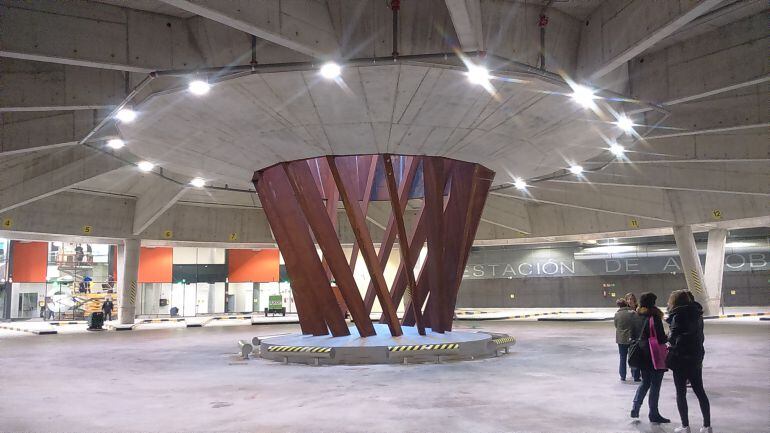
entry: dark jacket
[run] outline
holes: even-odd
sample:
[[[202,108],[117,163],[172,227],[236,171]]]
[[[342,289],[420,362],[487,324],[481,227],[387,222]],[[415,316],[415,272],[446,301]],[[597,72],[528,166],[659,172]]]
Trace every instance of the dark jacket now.
[[[670,334],[669,341],[671,346],[669,350],[669,356],[668,360],[672,369],[677,369],[689,366],[695,366],[700,365],[704,357],[705,353],[703,344],[705,339],[703,329],[703,308],[698,302],[692,302],[688,304],[674,308],[669,314],[667,321],[670,326]]]
[[[663,324],[663,314],[658,308],[650,309],[643,307],[638,307],[637,312],[639,319],[632,333],[632,338],[639,341],[639,345],[641,350],[641,360],[639,368],[642,370],[654,370],[649,348],[649,341],[650,334],[649,325],[649,321],[653,320],[655,332],[659,343],[664,344],[668,341]]]
[[[110,312],[113,310],[113,306],[114,306],[112,301],[105,301],[102,305],[102,309],[106,314],[106,312]]]

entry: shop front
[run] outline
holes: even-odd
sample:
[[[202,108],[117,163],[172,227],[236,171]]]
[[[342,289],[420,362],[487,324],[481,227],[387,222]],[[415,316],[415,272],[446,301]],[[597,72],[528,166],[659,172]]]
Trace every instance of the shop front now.
[[[143,247],[140,252],[139,281],[141,287],[137,301],[137,315],[141,317],[186,317],[236,313],[249,313],[261,311],[263,306],[267,306],[269,295],[281,295],[288,312],[295,311],[289,283],[279,281],[280,258],[277,250],[260,250],[182,247]]]

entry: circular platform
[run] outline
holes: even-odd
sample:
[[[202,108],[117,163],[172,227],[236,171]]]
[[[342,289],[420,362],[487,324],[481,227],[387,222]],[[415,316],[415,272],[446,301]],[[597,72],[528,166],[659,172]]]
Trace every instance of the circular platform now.
[[[379,364],[425,362],[440,362],[444,360],[458,360],[497,355],[516,342],[511,336],[481,332],[456,331],[443,333],[432,333],[428,327],[425,336],[419,335],[415,327],[402,327],[404,334],[398,337],[392,337],[386,324],[375,324],[377,335],[364,338],[360,337],[355,327],[349,327],[351,335],[342,337],[293,334],[265,339],[260,342],[260,354],[262,358],[279,361],[318,364]]]

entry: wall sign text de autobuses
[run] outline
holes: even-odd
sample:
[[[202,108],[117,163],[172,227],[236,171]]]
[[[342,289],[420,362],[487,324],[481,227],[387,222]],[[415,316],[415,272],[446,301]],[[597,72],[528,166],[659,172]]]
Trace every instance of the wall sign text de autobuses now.
[[[543,254],[543,250],[534,250],[523,252],[515,251],[494,250],[494,251],[471,254],[462,278],[473,279],[583,276],[682,273],[682,265],[679,256],[576,260],[568,249],[568,257],[563,250],[553,255]],[[770,270],[770,252],[761,253],[728,253],[725,258],[725,270],[735,272]],[[705,256],[701,256],[701,261],[705,264]]]

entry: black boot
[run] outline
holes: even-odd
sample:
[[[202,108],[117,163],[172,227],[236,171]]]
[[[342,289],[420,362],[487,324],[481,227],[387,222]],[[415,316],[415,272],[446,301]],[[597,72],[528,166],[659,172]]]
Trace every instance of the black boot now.
[[[630,415],[631,418],[639,418],[639,409],[637,408],[635,408],[631,410]]]
[[[670,419],[665,418],[659,414],[655,414],[657,415],[650,415],[649,419],[651,423],[670,423]]]

